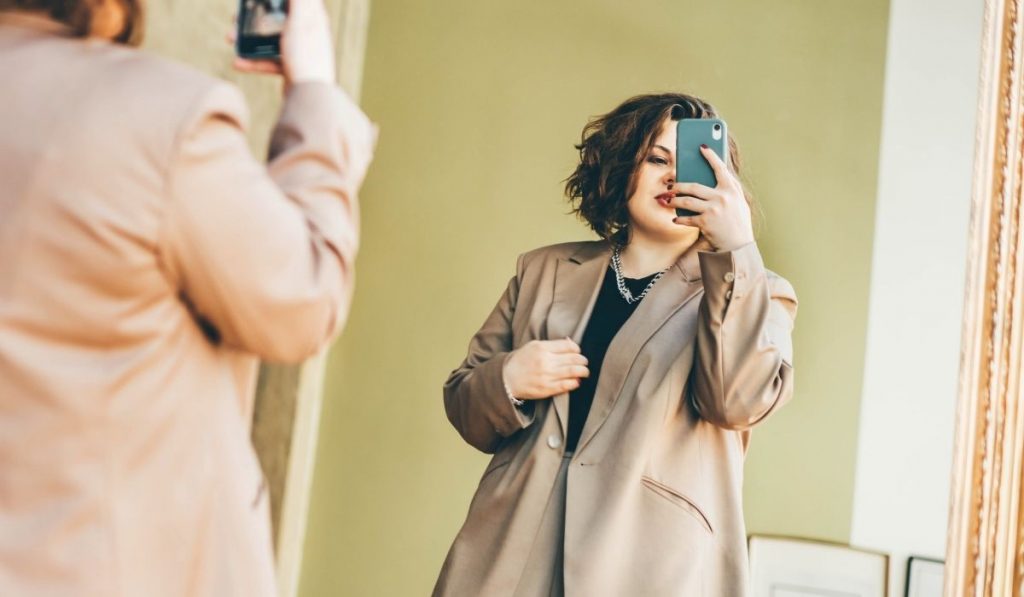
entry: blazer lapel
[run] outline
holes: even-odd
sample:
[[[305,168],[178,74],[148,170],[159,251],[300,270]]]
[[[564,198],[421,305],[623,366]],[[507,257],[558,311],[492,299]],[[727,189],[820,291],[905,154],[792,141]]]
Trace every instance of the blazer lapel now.
[[[640,351],[657,331],[683,307],[703,290],[700,275],[698,253],[711,247],[703,238],[677,261],[655,285],[615,336],[608,348],[595,392],[593,403],[582,432],[577,451],[582,450],[606,420],[621,392],[627,376]]]
[[[552,340],[562,339],[568,337],[578,344],[582,341],[582,337],[593,310],[605,273],[609,266],[611,253],[609,245],[603,242],[587,244],[570,257],[559,260],[556,266],[553,297],[547,320],[547,339]],[[564,436],[567,432],[569,393],[564,393],[551,398]]]

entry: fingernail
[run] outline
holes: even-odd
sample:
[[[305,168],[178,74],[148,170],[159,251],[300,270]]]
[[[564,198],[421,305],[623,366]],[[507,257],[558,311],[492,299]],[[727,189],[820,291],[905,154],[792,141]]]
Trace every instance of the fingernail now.
[[[701,148],[703,149],[707,149],[709,147],[705,144],[701,144]]]

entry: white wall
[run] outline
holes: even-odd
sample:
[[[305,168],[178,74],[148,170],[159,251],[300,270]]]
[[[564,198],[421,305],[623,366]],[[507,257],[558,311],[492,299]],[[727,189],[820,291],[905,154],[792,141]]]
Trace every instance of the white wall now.
[[[976,0],[891,0],[878,192],[866,356],[851,537],[851,544],[892,553],[890,595],[902,597],[907,555],[944,557],[966,254],[983,2]]]

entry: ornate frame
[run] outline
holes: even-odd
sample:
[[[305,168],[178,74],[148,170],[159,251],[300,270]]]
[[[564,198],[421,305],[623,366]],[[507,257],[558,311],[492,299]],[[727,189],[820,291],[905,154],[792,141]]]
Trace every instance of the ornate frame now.
[[[253,421],[252,438],[269,486],[277,563],[278,594],[284,597],[296,596],[298,591],[316,455],[326,360],[326,350],[299,366],[263,364],[260,371]],[[340,84],[354,99],[359,100],[369,19],[370,0],[327,0],[327,6],[335,26],[338,78]]]
[[[958,405],[944,593],[948,597],[971,595],[1021,595],[1024,576],[1024,529],[1022,525],[1022,473],[1024,469],[1024,409],[1020,408],[1024,312],[1024,230],[1021,226],[1022,183],[1024,179],[1024,14],[1021,0],[986,0],[985,10],[975,158]]]

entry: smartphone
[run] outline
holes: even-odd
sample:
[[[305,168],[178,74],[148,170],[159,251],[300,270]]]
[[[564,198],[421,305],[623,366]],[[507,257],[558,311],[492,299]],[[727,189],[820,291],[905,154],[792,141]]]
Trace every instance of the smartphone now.
[[[236,48],[236,52],[240,57],[254,59],[280,59],[280,39],[288,13],[288,0],[240,0]]]
[[[725,121],[717,118],[706,118],[702,119],[682,119],[677,122],[676,165],[676,182],[690,182],[697,183],[710,187],[717,187],[717,181],[713,170],[700,150],[701,145],[706,145],[728,164],[728,135]],[[677,216],[691,216],[696,214],[687,209],[676,208]]]

